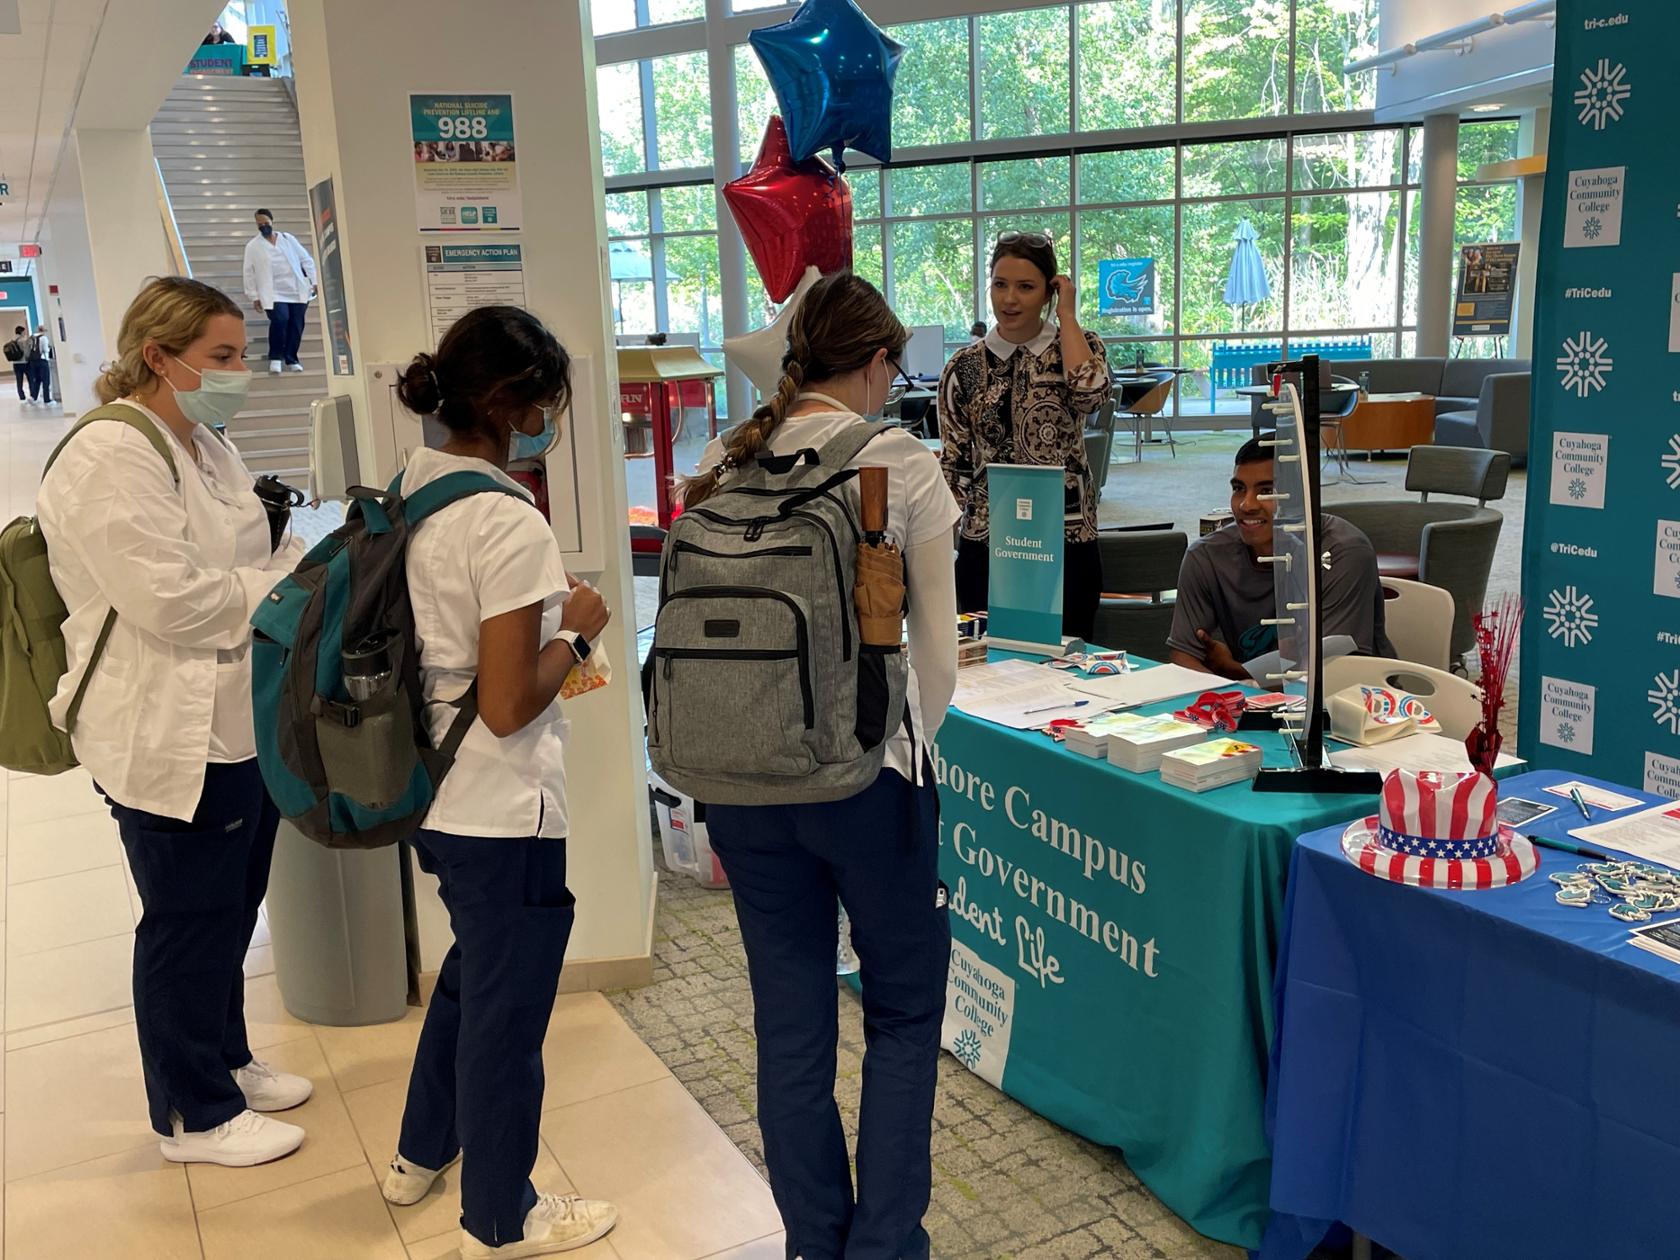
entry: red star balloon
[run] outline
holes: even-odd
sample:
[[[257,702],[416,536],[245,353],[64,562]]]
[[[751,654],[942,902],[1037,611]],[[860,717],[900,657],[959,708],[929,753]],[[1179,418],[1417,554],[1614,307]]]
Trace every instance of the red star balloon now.
[[[723,194],[773,302],[783,302],[793,293],[807,267],[816,266],[824,275],[851,267],[853,258],[853,214],[851,189],[830,163],[818,157],[798,164],[793,161],[786,129],[780,116],[772,115],[754,165],[746,174],[724,186]]]

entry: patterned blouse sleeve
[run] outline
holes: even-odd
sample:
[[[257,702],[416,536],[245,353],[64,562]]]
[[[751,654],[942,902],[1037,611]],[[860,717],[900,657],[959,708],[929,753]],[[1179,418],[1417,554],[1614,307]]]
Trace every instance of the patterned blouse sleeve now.
[[[1086,415],[1098,410],[1112,396],[1112,385],[1107,362],[1105,344],[1099,336],[1088,331],[1084,334],[1094,356],[1068,375],[1068,389],[1073,410],[1079,415]]]
[[[973,436],[972,419],[967,412],[967,392],[962,388],[960,368],[963,356],[960,352],[945,364],[940,385],[938,399],[938,414],[941,441],[940,465],[946,482],[959,502],[966,504],[974,473]]]

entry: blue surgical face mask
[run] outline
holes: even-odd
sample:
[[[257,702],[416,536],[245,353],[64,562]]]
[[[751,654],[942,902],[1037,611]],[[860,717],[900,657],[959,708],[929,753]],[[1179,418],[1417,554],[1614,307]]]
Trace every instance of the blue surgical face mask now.
[[[543,428],[534,436],[515,429],[510,431],[509,460],[536,459],[547,453],[557,437],[555,408],[543,408]]]
[[[259,225],[259,231],[264,238],[272,236],[273,228],[270,223],[263,223]]]
[[[170,383],[181,412],[189,421],[208,426],[226,425],[237,415],[247,400],[251,382],[251,372],[216,369],[197,369],[176,358],[176,362],[200,378],[200,386],[193,390],[182,390]]]

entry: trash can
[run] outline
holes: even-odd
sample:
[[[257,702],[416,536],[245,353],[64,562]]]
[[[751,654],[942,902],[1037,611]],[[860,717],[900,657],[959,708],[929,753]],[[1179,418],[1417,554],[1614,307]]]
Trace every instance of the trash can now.
[[[266,900],[276,977],[285,1009],[295,1017],[316,1024],[348,1026],[388,1022],[402,1018],[412,996],[417,1000],[417,976],[410,964],[412,897],[404,845],[392,845],[372,850],[331,850],[310,840],[288,822],[280,822]]]

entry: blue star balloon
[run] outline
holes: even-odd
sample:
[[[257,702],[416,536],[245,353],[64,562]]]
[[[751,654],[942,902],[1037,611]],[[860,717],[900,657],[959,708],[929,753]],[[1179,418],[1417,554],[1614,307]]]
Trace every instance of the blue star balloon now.
[[[885,35],[851,0],[807,0],[788,22],[754,31],[748,37],[767,74],[786,125],[794,160],[798,163],[831,148],[835,167],[844,171],[843,151],[849,147],[884,162],[890,161],[893,80],[905,47]]]

